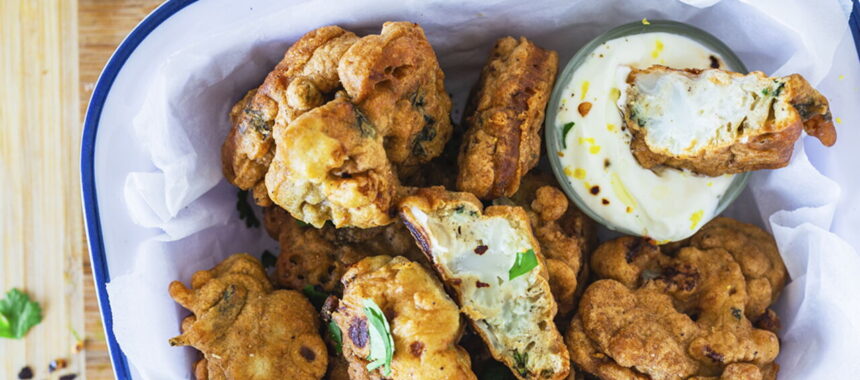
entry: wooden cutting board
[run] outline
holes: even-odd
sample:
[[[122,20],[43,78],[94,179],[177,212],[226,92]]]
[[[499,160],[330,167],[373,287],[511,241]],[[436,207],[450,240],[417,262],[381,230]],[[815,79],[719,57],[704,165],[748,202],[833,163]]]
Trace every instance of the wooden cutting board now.
[[[22,368],[29,365],[36,379],[57,379],[63,375],[100,380],[113,378],[91,274],[81,211],[79,167],[82,122],[91,92],[102,68],[115,48],[135,25],[161,2],[154,0],[1,0],[0,5],[0,101],[0,165],[4,187],[0,195],[0,294],[14,287],[22,289],[42,305],[44,319],[21,340],[0,339],[0,379],[17,379]],[[49,362],[56,359],[65,359],[69,367],[52,373],[48,371]],[[83,342],[83,350],[77,350],[78,336]]]

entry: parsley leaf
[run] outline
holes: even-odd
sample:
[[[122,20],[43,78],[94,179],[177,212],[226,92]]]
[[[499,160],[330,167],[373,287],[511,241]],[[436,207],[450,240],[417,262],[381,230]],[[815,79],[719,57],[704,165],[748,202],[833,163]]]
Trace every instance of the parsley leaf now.
[[[335,345],[335,350],[338,355],[340,355],[342,351],[342,332],[338,325],[332,320],[328,325],[328,329],[329,335]]]
[[[370,354],[366,359],[371,362],[367,365],[367,370],[371,371],[384,365],[382,376],[391,376],[391,363],[395,347],[388,322],[384,314],[375,302],[369,299],[363,299],[364,311],[368,321],[369,329]]]
[[[32,327],[42,321],[42,310],[38,303],[31,301],[29,297],[19,290],[14,288],[6,293],[6,297],[0,301],[0,337],[7,338],[21,339],[28,331]]]
[[[245,220],[246,228],[256,228],[260,226],[260,222],[257,218],[255,214],[253,209],[247,200],[248,194],[248,190],[239,190],[237,194],[237,200],[236,207],[239,213],[240,220]]]
[[[569,122],[563,125],[562,138],[563,147],[566,148],[566,137],[569,132],[573,127],[576,124],[573,122]]]
[[[302,290],[303,293],[318,310],[322,307],[329,295],[329,294],[322,290],[322,288],[308,284],[303,287]]]
[[[269,268],[275,266],[277,261],[277,257],[268,250],[264,250],[261,257],[261,261],[264,268]]]
[[[528,357],[528,352],[520,354],[518,351],[514,350],[513,352],[513,356],[515,363],[515,369],[519,374],[521,376],[526,376],[528,373],[527,367]]]
[[[509,280],[513,280],[515,278],[527,273],[537,266],[538,264],[537,258],[533,249],[529,249],[522,252],[518,252],[516,258],[514,265],[510,268],[509,273]]]

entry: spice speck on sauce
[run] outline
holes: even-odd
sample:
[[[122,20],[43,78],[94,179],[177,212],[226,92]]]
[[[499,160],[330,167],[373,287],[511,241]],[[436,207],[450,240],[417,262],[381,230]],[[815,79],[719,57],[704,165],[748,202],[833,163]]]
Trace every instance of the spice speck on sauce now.
[[[610,201],[608,199],[604,198],[602,198],[601,203],[604,205],[609,205],[610,203]]]
[[[710,67],[716,69],[720,68],[720,63],[718,59],[714,55],[710,55],[709,57],[710,63]]]
[[[48,368],[50,373],[51,372],[52,373],[57,370],[66,368],[67,366],[67,362],[65,359],[61,358],[60,359],[56,359],[50,362]]]
[[[482,288],[489,287],[490,285],[490,284],[479,281],[476,281],[476,285],[478,288]]]
[[[479,255],[483,255],[488,249],[488,246],[484,245],[478,245],[474,250],[475,253]]]
[[[582,102],[579,104],[577,109],[580,115],[583,117],[587,116],[592,107],[592,103],[590,102],[584,101],[586,102]]]
[[[593,195],[598,195],[600,192],[600,187],[596,185],[594,186],[592,186],[589,191]]]

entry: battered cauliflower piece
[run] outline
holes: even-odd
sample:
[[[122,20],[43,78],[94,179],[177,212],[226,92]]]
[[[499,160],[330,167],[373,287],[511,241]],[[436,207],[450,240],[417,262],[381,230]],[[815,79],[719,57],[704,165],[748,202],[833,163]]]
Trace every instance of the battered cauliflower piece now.
[[[386,225],[394,221],[389,214],[399,184],[383,147],[383,137],[359,110],[342,95],[333,100],[300,116],[287,125],[276,125],[274,132],[276,147],[275,156],[266,175],[266,186],[273,201],[298,219],[320,228],[328,219],[337,227],[351,227],[367,228]]]
[[[413,239],[402,223],[397,221],[387,226],[368,229],[346,228],[337,229],[327,223],[321,230],[305,225],[293,218],[284,210],[275,206],[264,210],[264,224],[270,236],[278,240],[280,244],[280,253],[277,260],[274,281],[280,286],[291,289],[301,290],[308,286],[318,287],[327,292],[338,292],[341,278],[349,266],[366,257],[382,254],[402,256],[421,262],[427,261],[415,245]]]
[[[245,190],[253,189],[254,199],[265,207],[270,204],[264,182],[264,177],[273,158],[272,130],[275,125],[286,125],[299,115],[323,103],[323,95],[332,91],[338,86],[337,65],[340,58],[359,37],[336,26],[326,26],[307,33],[291,46],[280,63],[269,73],[261,86],[248,92],[230,111],[230,116],[232,127],[222,147],[222,170],[228,181]]]
[[[627,77],[628,86],[619,104],[625,115],[626,123],[632,134],[631,150],[641,165],[647,169],[660,165],[688,169],[711,177],[762,169],[773,169],[787,166],[795,143],[803,130],[817,138],[827,147],[836,142],[836,134],[827,100],[801,76],[796,74],[785,77],[769,77],[758,71],[746,75],[715,69],[700,70],[694,69],[679,70],[657,65],[643,70],[633,69]]]
[[[384,138],[387,156],[402,176],[415,170],[418,164],[425,163],[440,154],[451,135],[452,127],[450,118],[451,100],[444,87],[444,76],[432,47],[427,40],[421,27],[414,23],[406,22],[385,22],[380,35],[366,35],[348,49],[339,62],[338,71],[343,87],[352,99]]]
[[[177,280],[170,284],[169,293],[174,300],[194,314],[182,322],[182,334],[169,340],[172,346],[192,346],[204,353],[204,360],[197,363],[194,370],[197,379],[320,379],[325,373],[327,365],[327,352],[325,344],[318,334],[319,324],[315,309],[300,293],[288,290],[274,290],[259,260],[247,254],[235,254],[209,270],[199,271],[192,276],[190,289]]]
[[[400,215],[418,244],[433,264],[441,277],[455,294],[462,311],[470,320],[474,328],[489,347],[493,357],[507,365],[521,379],[565,379],[570,373],[568,353],[553,320],[558,309],[549,287],[547,266],[540,252],[540,246],[533,236],[527,214],[522,208],[509,206],[492,206],[484,210],[478,199],[472,194],[447,192],[441,187],[417,190],[400,202]]]
[[[343,279],[344,293],[339,302],[326,302],[332,310],[331,317],[343,333],[343,353],[349,363],[349,372],[351,380],[375,379],[477,379],[471,369],[469,355],[458,343],[464,328],[457,305],[448,297],[439,281],[421,265],[402,257],[376,256],[361,260],[349,269]],[[371,300],[382,310],[388,322],[394,346],[390,375],[383,376],[381,367],[370,372],[367,368],[372,336],[369,332],[369,322],[364,310],[365,300]]]
[[[558,63],[556,52],[542,49],[523,37],[518,40],[510,36],[498,40],[476,86],[465,113],[464,123],[467,129],[463,141],[459,158],[459,173],[457,179],[457,190],[474,193],[479,198],[488,200],[513,195],[519,187],[521,178],[538,163],[540,152],[540,130],[543,123],[545,109],[553,87]]]
[[[530,173],[523,178],[521,188],[511,198],[513,203],[524,208],[528,215],[533,232],[540,246],[540,250],[545,258],[549,274],[549,283],[554,297],[558,305],[558,319],[568,320],[575,307],[578,295],[583,289],[588,276],[587,257],[596,245],[596,227],[594,222],[574,206],[569,204],[567,197],[556,185],[555,181],[550,177]]]
[[[745,311],[748,318],[755,321],[765,314],[767,307],[775,302],[786,283],[788,275],[783,261],[777,248],[776,242],[772,236],[757,226],[740,222],[731,218],[719,217],[709,222],[692,237],[690,245],[701,249],[722,248],[729,252],[739,264],[747,281],[748,300]]]
[[[672,256],[663,254],[657,246],[639,238],[623,237],[601,244],[592,257],[592,267],[599,280],[586,289],[567,335],[571,358],[582,370],[606,379],[648,378],[653,379],[698,378],[775,378],[777,367],[774,362],[779,350],[778,339],[772,331],[755,328],[745,312],[749,301],[749,282],[735,257],[723,248],[702,249],[694,247],[682,247]]]

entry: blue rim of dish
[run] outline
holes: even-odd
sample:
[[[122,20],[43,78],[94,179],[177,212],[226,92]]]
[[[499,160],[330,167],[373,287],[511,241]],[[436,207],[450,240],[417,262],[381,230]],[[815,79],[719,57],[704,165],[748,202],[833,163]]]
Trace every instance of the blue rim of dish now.
[[[92,270],[106,338],[115,376],[118,379],[131,379],[131,373],[127,358],[117,342],[113,329],[112,312],[107,293],[106,285],[110,278],[105,252],[98,207],[95,178],[95,149],[97,129],[106,98],[117,76],[129,57],[144,39],[156,28],[173,15],[198,0],[169,0],[158,7],[142,20],[121,43],[108,61],[96,84],[88,106],[84,122],[81,149],[81,178],[84,213]]]
[[[81,148],[81,179],[85,221],[94,280],[108,347],[116,379],[132,379],[127,358],[117,342],[113,329],[111,308],[108,299],[106,284],[110,278],[105,253],[99,216],[94,171],[94,161],[96,134],[104,103],[115,79],[128,58],[143,40],[162,23],[176,13],[198,0],[168,0],[152,12],[139,23],[123,41],[108,61],[97,82],[89,103],[84,123]],[[860,58],[860,1],[854,0],[849,22],[859,60]]]

